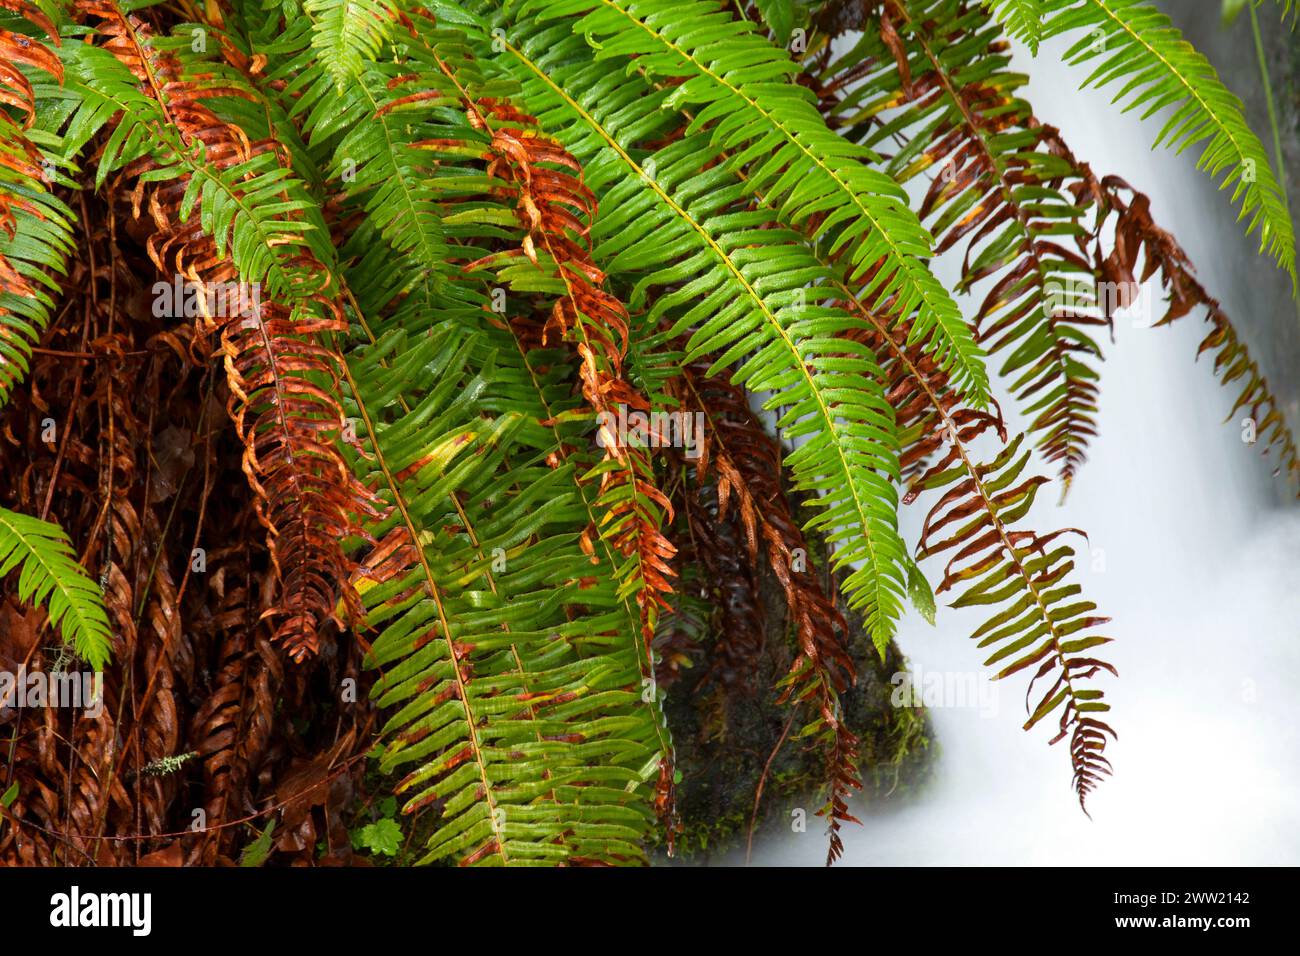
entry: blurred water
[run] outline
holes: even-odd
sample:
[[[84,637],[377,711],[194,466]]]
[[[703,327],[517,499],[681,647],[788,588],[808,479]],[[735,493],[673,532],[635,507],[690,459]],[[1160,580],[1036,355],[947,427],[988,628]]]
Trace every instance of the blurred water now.
[[[1065,505],[1058,507],[1055,488],[1046,487],[1025,526],[1043,531],[1071,525],[1089,531],[1091,547],[1079,541],[1083,593],[1115,619],[1105,630],[1117,641],[1101,650],[1122,676],[1102,678],[1120,738],[1107,749],[1117,773],[1091,797],[1089,822],[1073,799],[1067,744],[1047,747],[1048,727],[1024,733],[1024,680],[998,683],[996,713],[982,716],[979,708],[931,708],[940,754],[935,779],[921,794],[885,806],[860,806],[864,827],[848,827],[846,864],[1296,864],[1300,859],[1295,803],[1300,784],[1296,725],[1300,716],[1300,512],[1280,509],[1270,463],[1242,441],[1239,425],[1222,425],[1234,394],[1214,381],[1208,361],[1192,361],[1206,325],[1197,313],[1164,330],[1120,325],[1102,367],[1101,434]],[[1241,237],[1225,196],[1210,208],[1193,157],[1149,152],[1157,124],[1115,114],[1105,94],[1077,91],[1083,74],[1063,66],[1060,44],[1046,46],[1033,65],[1028,96],[1042,119],[1060,127],[1068,142],[1100,174],[1114,171],[1151,196],[1156,220],[1178,236],[1229,314],[1261,321],[1294,321],[1294,317],[1250,315],[1261,298],[1237,280],[1254,245]],[[941,610],[937,629],[910,614],[899,631],[898,642],[921,672],[979,672],[983,655],[966,636],[988,613]],[[807,833],[776,838],[754,850],[755,864],[821,864],[826,850],[820,824],[810,821]],[[902,516],[907,540],[914,540],[924,511],[914,506]],[[937,264],[942,279],[951,280],[960,264],[950,259]],[[940,567],[932,561],[924,569],[937,581]]]

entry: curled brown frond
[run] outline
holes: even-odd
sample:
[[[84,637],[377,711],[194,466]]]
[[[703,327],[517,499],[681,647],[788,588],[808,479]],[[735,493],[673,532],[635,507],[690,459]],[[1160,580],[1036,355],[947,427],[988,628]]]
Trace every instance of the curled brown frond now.
[[[1045,142],[1079,171],[1081,181],[1071,188],[1097,205],[1098,213],[1092,232],[1079,245],[1094,257],[1098,275],[1113,288],[1132,289],[1158,273],[1161,286],[1168,297],[1165,313],[1153,326],[1167,325],[1202,306],[1211,327],[1196,352],[1214,354],[1214,370],[1224,384],[1242,383],[1226,420],[1231,420],[1239,411],[1248,409],[1255,436],[1265,454],[1277,448],[1278,460],[1274,475],[1283,473],[1300,489],[1300,461],[1293,436],[1277,398],[1219,301],[1212,297],[1196,277],[1193,264],[1177,240],[1153,220],[1149,198],[1115,175],[1098,178],[1087,163],[1078,161],[1055,128],[1043,126]],[[1109,249],[1104,239],[1106,227],[1114,227]],[[1114,296],[1106,296],[1103,305],[1112,308]]]
[[[947,559],[937,594],[959,590],[952,607],[996,605],[999,609],[970,636],[990,651],[984,665],[996,668],[994,679],[1004,679],[1034,666],[1026,697],[1026,730],[1059,711],[1057,742],[1068,735],[1075,790],[1086,813],[1086,798],[1111,768],[1104,755],[1105,735],[1115,733],[1098,715],[1110,709],[1099,689],[1083,685],[1102,670],[1115,675],[1115,668],[1089,652],[1112,639],[1089,632],[1110,620],[1095,614],[1095,603],[1078,599],[1082,588],[1068,579],[1075,566],[1075,551],[1061,539],[1073,528],[1042,534],[1019,527],[1047,478],[1027,472],[1032,455],[1021,434],[1009,441],[1000,415],[959,406],[942,370],[927,363],[902,330],[889,331],[871,313],[864,313],[876,328],[863,333],[863,340],[880,353],[903,432],[902,462],[908,486],[903,502],[910,503],[927,491],[942,492],[928,510],[918,543],[918,559],[942,555]],[[986,435],[1001,448],[992,461],[979,462],[972,447]],[[1040,680],[1048,684],[1035,696]]]
[[[210,232],[207,209],[201,223],[181,214],[195,186],[192,170],[151,185],[145,177],[159,162],[148,155],[130,164],[124,175],[134,182],[132,211],[146,210],[147,250],[161,274],[191,283],[200,302],[211,301],[209,289],[238,290],[220,315],[202,308],[202,331],[219,330],[229,389],[228,411],[244,446],[243,469],[257,496],[257,513],[268,534],[272,560],[282,584],[281,598],[264,614],[278,620],[275,639],[299,662],[319,651],[323,631],[340,596],[358,618],[361,609],[348,582],[353,566],[342,547],[345,537],[358,532],[357,517],[374,513],[376,499],[353,478],[337,447],[349,431],[338,401],[341,360],[331,340],[348,329],[341,307],[332,295],[330,274],[291,221],[259,222],[269,283],[240,273],[227,252],[239,223],[226,220],[226,234]],[[101,19],[96,29],[106,38],[104,44],[150,93],[195,159],[210,170],[200,203],[220,200],[251,210],[275,200],[294,206],[288,186],[266,185],[266,178],[280,178],[281,147],[274,139],[252,143],[240,128],[222,120],[203,100],[218,94],[252,96],[208,76],[187,76],[178,58],[151,46],[149,26],[104,0],[82,0],[81,11]],[[275,158],[269,167],[257,159]]]
[[[739,518],[751,567],[758,571],[762,554],[783,589],[798,651],[789,673],[781,680],[781,703],[809,707],[815,716],[806,731],[821,743],[826,759],[826,803],[818,812],[827,818],[830,834],[828,864],[842,855],[841,824],[858,821],[847,810],[852,791],[862,788],[857,765],[857,737],[845,724],[839,696],[850,689],[856,674],[848,649],[848,625],[809,565],[809,548],[781,484],[781,450],[750,409],[745,391],[723,379],[707,375],[712,360],[702,359],[685,367],[673,386],[685,408],[704,413],[711,427],[696,472],[702,478],[712,472],[716,480],[718,520],[725,521],[732,508]]]
[[[1030,419],[1029,429],[1047,460],[1056,464],[1067,487],[1085,460],[1087,444],[1096,434],[1098,375],[1094,365],[1102,356],[1092,331],[1110,324],[1096,303],[1091,284],[1075,280],[1092,276],[1092,263],[1070,245],[1069,237],[1083,234],[1088,197],[1069,191],[1079,174],[1049,148],[1028,102],[1018,94],[1028,77],[1008,71],[1009,45],[984,7],[950,0],[885,1],[856,49],[834,63],[827,62],[816,84],[823,89],[823,110],[848,128],[846,134],[881,152],[894,178],[902,184],[930,175],[919,213],[936,237],[935,252],[963,251],[959,291],[970,292],[980,282],[992,281],[974,317],[979,342],[991,356],[1006,356],[1001,369]]]

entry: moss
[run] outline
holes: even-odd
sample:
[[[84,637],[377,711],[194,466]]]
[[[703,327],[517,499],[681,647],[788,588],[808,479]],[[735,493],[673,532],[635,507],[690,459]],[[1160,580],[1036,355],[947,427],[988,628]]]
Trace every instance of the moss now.
[[[753,693],[728,698],[702,687],[701,667],[686,671],[669,689],[665,706],[681,778],[676,799],[681,828],[676,839],[676,862],[701,863],[744,847],[753,817],[756,844],[761,834],[791,825],[793,811],[800,810],[809,830],[821,830],[813,816],[820,802],[825,767],[820,752],[798,740],[796,724],[780,749],[776,747],[791,713],[789,707],[777,703],[774,688],[790,668],[793,644],[784,615],[784,601],[774,577],[766,575],[761,585],[766,629],[765,651],[752,680]],[[929,778],[932,754],[930,725],[923,709],[893,707],[891,677],[908,666],[900,650],[891,642],[883,660],[864,631],[860,617],[841,606],[852,630],[851,650],[858,673],[857,684],[841,698],[846,721],[859,739],[859,763],[865,798],[875,803],[897,800],[912,793]],[[771,763],[756,817],[753,797],[770,758]],[[822,555],[809,555],[815,566],[822,567]]]

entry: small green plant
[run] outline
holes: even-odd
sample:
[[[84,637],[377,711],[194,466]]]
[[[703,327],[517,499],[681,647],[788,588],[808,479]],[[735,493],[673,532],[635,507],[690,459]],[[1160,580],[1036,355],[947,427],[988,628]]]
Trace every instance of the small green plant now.
[[[242,852],[239,861],[239,866],[253,868],[262,866],[269,857],[272,849],[273,836],[276,825],[276,821],[271,819],[259,833],[257,837],[246,846]]]

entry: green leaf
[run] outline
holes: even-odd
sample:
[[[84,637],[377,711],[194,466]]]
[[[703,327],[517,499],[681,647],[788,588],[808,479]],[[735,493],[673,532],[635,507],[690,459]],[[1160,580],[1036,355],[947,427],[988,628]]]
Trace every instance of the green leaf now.
[[[775,40],[779,43],[784,45],[789,41],[794,24],[794,5],[793,0],[755,0],[755,4],[763,20],[771,29]]]
[[[0,576],[19,569],[18,593],[20,601],[48,605],[49,621],[58,627],[63,637],[94,670],[102,670],[111,656],[111,630],[99,587],[76,561],[76,556],[68,537],[58,525],[0,508]]]
[[[272,838],[276,823],[273,818],[253,842],[246,846],[240,856],[239,866],[253,868],[262,866],[269,856],[272,848]]]
[[[906,564],[908,591],[913,606],[932,627],[936,620],[936,599],[928,581],[915,562],[910,560]],[[881,652],[883,657],[883,648],[878,648]]]
[[[984,0],[985,4],[993,9],[1010,34],[1025,42],[1033,55],[1037,55],[1042,36],[1041,19],[1042,12],[1037,0]]]
[[[1231,26],[1250,0],[1221,0],[1221,24],[1225,29]]]
[[[359,830],[352,833],[351,837],[354,848],[367,850],[374,854],[393,857],[397,855],[401,846],[403,835],[399,825],[392,819],[387,817],[366,825]]]
[[[1125,111],[1141,109],[1144,117],[1163,110],[1167,116],[1154,144],[1179,152],[1204,143],[1197,166],[1219,180],[1220,190],[1231,189],[1248,237],[1258,229],[1260,252],[1267,252],[1290,277],[1295,291],[1300,285],[1297,275],[1294,230],[1283,193],[1263,145],[1247,123],[1240,99],[1223,85],[1209,60],[1188,43],[1166,15],[1144,0],[1040,0],[1045,11],[1044,38],[1079,32],[1084,34],[1064,55],[1070,64],[1095,64],[1083,86],[1120,86],[1115,98]]]
[[[395,25],[392,8],[386,0],[305,0],[305,7],[316,19],[311,44],[341,92],[356,79],[365,61],[377,59],[381,48]]]

